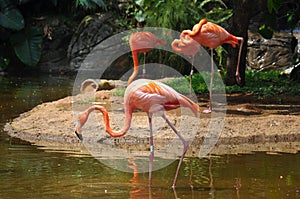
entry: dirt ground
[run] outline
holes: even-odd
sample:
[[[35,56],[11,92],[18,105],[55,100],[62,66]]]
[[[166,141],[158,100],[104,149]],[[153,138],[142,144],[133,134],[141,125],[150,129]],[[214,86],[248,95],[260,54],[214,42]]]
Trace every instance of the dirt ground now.
[[[212,114],[205,114],[201,113],[199,118],[192,118],[188,115],[181,116],[181,111],[171,111],[166,114],[178,129],[179,128],[185,138],[190,139],[190,147],[187,155],[191,156],[200,154],[199,150],[205,151],[205,144],[210,147],[212,154],[227,154],[250,153],[258,151],[264,151],[270,153],[278,153],[282,152],[295,153],[300,150],[300,96],[290,97],[282,96],[278,96],[266,99],[258,99],[250,95],[232,94],[227,96],[226,114],[218,114],[218,109]],[[95,117],[90,117],[85,128],[82,129],[85,142],[83,145],[75,135],[74,132],[76,122],[74,118],[76,114],[91,105],[86,96],[79,95],[74,97],[68,97],[52,102],[41,104],[30,111],[22,114],[10,123],[6,124],[5,129],[10,136],[19,138],[49,150],[58,150],[84,154],[87,153],[86,147],[88,143],[107,143],[131,150],[149,150],[149,133],[148,120],[146,114],[140,111],[135,112],[132,119],[133,121],[131,127],[125,136],[117,139],[110,138],[105,132],[101,113],[97,113]],[[96,103],[103,105],[110,110],[112,128],[116,129],[122,126],[124,119],[122,97],[112,96],[111,91],[99,91],[95,94]],[[176,135],[172,131],[163,121],[157,118],[154,123],[154,141],[156,149],[164,148],[166,142],[175,139]],[[208,103],[208,96],[199,96],[198,100],[201,111],[205,109]]]

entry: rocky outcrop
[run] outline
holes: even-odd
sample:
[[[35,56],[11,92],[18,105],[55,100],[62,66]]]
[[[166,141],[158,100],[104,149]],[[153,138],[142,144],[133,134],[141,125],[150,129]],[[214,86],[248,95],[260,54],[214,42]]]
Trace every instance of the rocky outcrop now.
[[[67,52],[68,46],[73,35],[75,30],[76,29],[73,28],[77,26],[78,22],[74,21],[67,20],[56,17],[58,18],[48,19],[48,18],[40,22],[43,27],[44,31],[44,39],[42,47],[42,53],[41,58],[38,65],[41,71],[47,73],[57,73],[68,72],[72,71],[69,66],[69,63],[67,57]]]
[[[293,37],[289,34],[275,34],[272,39],[265,39],[258,34],[254,34],[250,33],[249,35],[247,60],[249,68],[261,71],[284,69],[291,66],[293,58],[292,41]]]
[[[87,54],[89,54],[94,47],[102,41],[107,38],[113,34],[113,28],[106,23],[107,20],[112,17],[112,13],[107,13],[102,15],[96,16],[86,16],[79,25],[70,42],[68,49],[68,58],[70,61],[70,67],[75,70],[80,68],[81,64],[85,58]]]
[[[68,21],[58,18],[50,20],[46,23],[47,31],[43,45],[43,50],[39,66],[42,72],[54,73],[77,72],[83,64],[85,66],[92,64],[94,69],[101,70],[104,76],[91,76],[94,78],[105,78],[116,79],[130,68],[129,58],[127,54],[115,56],[113,56],[114,60],[106,58],[110,55],[105,55],[105,52],[102,52],[102,47],[106,48],[108,46],[99,45],[103,41],[112,36],[118,31],[113,28],[111,21],[113,16],[111,13],[106,13],[101,15],[87,16],[79,23],[75,21]],[[112,43],[111,46],[114,51],[117,47]],[[86,60],[87,56],[94,58]],[[93,59],[97,58],[97,60]]]
[[[117,27],[113,25],[113,14],[109,13],[85,17],[80,23],[75,21],[60,19],[53,19],[45,21],[44,31],[47,26],[46,35],[43,44],[43,50],[41,59],[39,65],[42,71],[49,73],[76,72],[81,69],[88,70],[92,74],[87,74],[86,78],[117,79],[123,77],[126,72],[132,68],[131,59],[129,55],[130,50],[126,38],[129,33],[123,35],[125,39],[124,41],[117,40],[113,38],[118,32]],[[248,41],[247,64],[248,68],[262,71],[284,69],[292,66],[294,49],[292,49],[293,37],[289,34],[274,34],[273,39],[265,39],[257,33],[252,33],[252,31],[257,29],[258,24],[252,21],[253,25],[249,27]]]

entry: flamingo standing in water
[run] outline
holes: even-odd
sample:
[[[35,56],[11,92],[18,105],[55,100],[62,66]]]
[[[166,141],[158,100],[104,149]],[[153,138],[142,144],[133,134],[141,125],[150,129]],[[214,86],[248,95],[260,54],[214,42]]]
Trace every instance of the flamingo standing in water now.
[[[158,113],[167,123],[177,135],[183,144],[183,151],[177,168],[172,187],[175,188],[178,175],[184,156],[187,150],[189,144],[183,137],[176,129],[174,125],[168,120],[164,112],[165,110],[167,111],[179,108],[180,107],[187,107],[197,116],[199,110],[199,106],[188,98],[178,93],[170,87],[162,83],[152,80],[139,79],[135,81],[127,87],[125,92],[124,99],[125,118],[125,122],[124,126],[121,130],[117,131],[112,130],[110,126],[110,122],[109,117],[107,110],[103,107],[98,105],[94,105],[89,108],[84,112],[78,115],[78,120],[76,128],[75,133],[80,140],[84,139],[83,138],[81,132],[81,128],[86,122],[88,118],[90,113],[95,110],[99,111],[103,114],[103,118],[106,130],[109,135],[113,137],[119,137],[125,135],[129,129],[131,124],[132,114],[135,109],[139,109],[144,111],[147,113],[148,117],[150,132],[150,145],[149,168],[149,183],[151,186],[152,180],[152,164],[154,156],[153,134],[152,131],[152,117],[154,113]]]
[[[192,79],[193,71],[194,57],[196,53],[200,50],[200,45],[196,41],[192,40],[188,43],[184,43],[183,41],[187,39],[182,38],[180,39],[176,39],[172,42],[171,47],[172,45],[173,50],[177,52],[185,55],[186,56],[191,57],[191,63],[190,80],[190,94],[192,91]],[[180,36],[183,37],[183,35]]]
[[[212,100],[211,102],[212,94],[212,87],[214,75],[213,60],[213,49],[225,43],[231,44],[233,48],[237,46],[235,45],[240,45],[236,70],[236,80],[237,84],[240,84],[241,80],[239,73],[240,58],[243,42],[243,37],[237,37],[231,34],[224,29],[220,26],[213,23],[209,22],[205,19],[202,19],[198,24],[194,25],[193,30],[183,30],[180,37],[183,43],[193,45],[194,40],[200,44],[200,45],[208,47],[211,49],[211,67],[210,90],[210,98],[209,109],[204,111],[204,113],[210,113],[212,109]]]
[[[130,46],[134,63],[134,69],[133,73],[130,77],[127,84],[129,85],[134,79],[137,76],[138,72],[138,64],[139,66],[138,59],[138,53],[144,53],[144,65],[143,74],[144,76],[146,72],[145,69],[145,62],[146,52],[150,51],[151,49],[161,45],[165,45],[165,41],[162,40],[154,35],[153,33],[145,31],[141,31],[143,32],[136,32],[132,34],[131,35],[129,41]]]

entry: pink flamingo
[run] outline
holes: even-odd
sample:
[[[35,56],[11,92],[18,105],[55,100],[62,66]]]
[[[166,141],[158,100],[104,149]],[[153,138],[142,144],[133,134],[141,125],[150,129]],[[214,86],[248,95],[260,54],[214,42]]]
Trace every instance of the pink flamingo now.
[[[140,79],[135,81],[127,87],[125,92],[124,99],[125,118],[125,122],[124,126],[121,130],[117,131],[112,130],[110,126],[110,122],[108,113],[104,107],[98,105],[94,105],[89,108],[84,112],[78,115],[78,122],[76,128],[75,133],[80,140],[84,139],[83,138],[81,132],[81,128],[86,122],[88,118],[90,113],[95,110],[99,111],[103,114],[103,118],[106,130],[109,135],[113,137],[119,137],[125,135],[129,129],[131,124],[132,114],[135,109],[139,109],[144,111],[147,113],[148,117],[150,132],[150,145],[149,168],[149,186],[152,182],[152,164],[154,156],[154,150],[152,128],[152,115],[157,112],[167,123],[177,135],[183,143],[184,148],[177,168],[172,187],[175,188],[178,175],[183,159],[188,147],[188,143],[176,129],[174,125],[168,120],[164,112],[182,107],[188,107],[197,117],[199,106],[188,98],[178,93],[170,87],[162,83],[156,81],[150,80]]]
[[[150,51],[151,49],[161,45],[165,45],[165,41],[162,40],[157,37],[152,33],[150,32],[143,31],[141,32],[136,32],[132,34],[131,35],[129,41],[130,46],[134,63],[134,70],[128,81],[128,85],[132,82],[137,75],[138,73],[138,65],[139,67],[138,58],[138,53],[144,53],[144,65],[143,74],[144,76],[146,72],[145,69],[145,62],[146,52]]]
[[[192,40],[190,42],[186,43],[182,42],[186,40],[186,38],[182,38],[183,36],[182,34],[180,39],[176,39],[172,42],[171,47],[172,45],[173,50],[186,56],[191,57],[191,63],[190,80],[190,94],[192,90],[192,79],[193,71],[194,57],[196,53],[200,50],[200,46],[196,41]]]
[[[240,45],[238,59],[238,61],[236,69],[236,75],[235,73],[237,83],[240,84],[241,80],[239,72],[240,58],[243,42],[243,38],[241,37],[237,37],[233,35],[228,32],[223,28],[220,26],[213,23],[209,22],[205,19],[202,19],[199,23],[194,26],[192,31],[190,30],[186,30],[182,31],[181,35],[181,39],[183,43],[192,45],[193,41],[193,40],[199,43],[200,45],[208,47],[211,49],[211,67],[210,90],[210,98],[209,109],[204,111],[206,113],[210,113],[212,110],[212,85],[214,76],[213,59],[213,49],[225,43],[231,44],[233,48],[237,46],[235,45]]]

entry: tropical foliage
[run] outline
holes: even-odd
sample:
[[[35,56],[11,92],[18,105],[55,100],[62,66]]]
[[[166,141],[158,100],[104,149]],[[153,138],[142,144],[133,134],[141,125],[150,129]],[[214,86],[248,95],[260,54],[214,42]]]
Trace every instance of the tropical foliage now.
[[[135,0],[136,8],[136,12],[135,17],[138,22],[146,21],[147,25],[148,26],[163,27],[175,30],[181,30],[193,27],[193,25],[203,18],[206,18],[211,21],[217,23],[221,23],[223,22],[232,16],[232,10],[228,9],[222,0],[196,0],[192,1],[176,0],[172,1],[160,0]]]
[[[227,7],[225,3],[221,0],[195,0],[191,1],[177,0],[170,1],[164,0],[140,0],[122,1],[125,12],[120,11],[119,5],[121,1],[115,0],[110,1],[100,0],[74,0],[70,1],[66,0],[0,0],[0,51],[5,53],[0,53],[0,69],[8,65],[10,61],[12,53],[8,54],[7,52],[12,49],[17,58],[27,66],[35,66],[40,60],[43,41],[45,36],[44,30],[33,23],[30,23],[30,17],[35,16],[43,16],[41,9],[45,10],[45,4],[50,5],[58,9],[51,11],[55,14],[64,14],[69,13],[81,19],[88,13],[100,11],[102,12],[111,11],[116,13],[116,24],[117,28],[128,29],[136,27],[137,22],[147,26],[165,27],[174,30],[191,29],[200,19],[205,18],[215,23],[223,25],[232,15],[233,11]],[[270,19],[284,17],[292,30],[299,20],[300,10],[300,0],[268,0],[267,3],[270,15]],[[170,65],[180,67],[187,64],[179,60],[175,57],[164,52],[159,52],[157,56],[152,58],[157,60],[161,58]],[[273,21],[267,19],[265,24],[259,28],[260,33],[266,37],[271,37],[273,32]],[[219,65],[225,64],[223,57],[227,52],[221,47],[214,50],[219,58]],[[25,18],[24,11],[29,8],[24,8],[28,3],[37,7],[34,11],[27,12]],[[84,9],[83,16],[78,13]],[[156,55],[155,51],[148,56],[151,60],[151,54]],[[280,12],[284,7],[288,11]],[[48,14],[52,12],[47,10]]]
[[[0,0],[0,49],[7,49],[7,46],[12,46],[16,55],[25,65],[30,66],[35,66],[39,62],[41,55],[41,48],[43,40],[43,36],[44,32],[40,27],[34,26],[26,23],[20,9],[22,7],[21,2],[17,3],[17,1],[11,0]],[[75,8],[91,9],[95,9],[99,7],[106,9],[105,3],[101,0],[74,0]],[[9,57],[5,57],[4,55],[0,55],[0,70],[4,68],[8,65],[9,61]],[[40,0],[36,2],[38,2],[41,4],[45,2],[51,2],[54,6],[58,6],[58,2],[61,0],[48,0],[46,1]],[[27,3],[31,1],[30,0],[23,2]]]
[[[171,1],[161,0],[134,0],[134,4],[130,6],[130,10],[129,13],[135,18],[138,23],[143,23],[149,27],[161,27],[179,31],[179,32],[186,29],[192,29],[194,25],[198,23],[203,17],[214,23],[221,24],[227,21],[232,15],[232,10],[228,8],[222,0],[196,0],[192,1],[176,0]],[[168,53],[160,51],[159,53],[150,53],[147,57],[148,61],[162,60],[162,64],[170,65],[181,73],[185,74],[189,72],[186,61],[177,56],[172,53]],[[214,51],[217,53],[219,64],[225,64],[223,57],[227,53],[224,48],[221,46]]]
[[[276,31],[276,20],[284,20],[288,26],[288,27],[292,33],[300,19],[300,0],[268,0],[267,2],[267,6],[269,14],[269,15],[266,19],[266,23],[262,25],[259,29],[259,33],[264,37],[268,39],[272,38],[273,34],[275,28]]]
[[[258,98],[262,98],[278,96],[286,95],[293,96],[300,96],[300,84],[295,84],[295,82],[291,81],[288,75],[275,71],[264,72],[256,71],[246,71],[246,77],[247,85],[243,87],[236,86],[229,86],[225,87],[227,93],[237,93],[252,94]],[[193,90],[197,93],[208,93],[208,87],[205,82],[209,82],[210,74],[208,73],[194,74],[193,79]],[[189,94],[189,85],[187,82],[189,81],[189,77],[187,76],[183,78],[177,78],[170,81],[167,83],[179,92]],[[220,88],[224,88],[220,78],[215,78],[215,83],[213,89],[215,91],[219,90]]]

